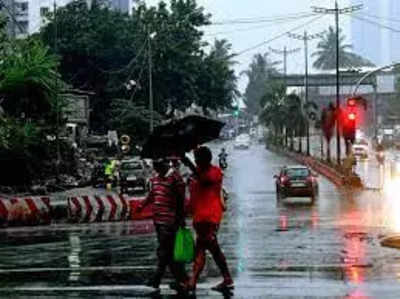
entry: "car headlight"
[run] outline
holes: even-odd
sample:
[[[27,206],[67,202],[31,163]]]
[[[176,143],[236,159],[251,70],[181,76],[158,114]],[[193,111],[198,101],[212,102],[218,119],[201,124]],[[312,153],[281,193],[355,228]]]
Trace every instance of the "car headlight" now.
[[[135,176],[131,176],[127,178],[127,181],[133,181],[137,179],[137,177]]]

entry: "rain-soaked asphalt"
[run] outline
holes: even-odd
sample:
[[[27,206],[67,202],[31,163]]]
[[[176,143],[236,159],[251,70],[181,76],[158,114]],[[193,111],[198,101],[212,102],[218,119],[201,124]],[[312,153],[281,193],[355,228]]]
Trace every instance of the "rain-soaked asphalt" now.
[[[287,200],[282,203],[277,203],[272,175],[284,164],[292,164],[287,159],[268,151],[262,145],[254,145],[248,150],[234,150],[227,144],[229,155],[229,168],[226,173],[226,185],[231,194],[229,206],[219,233],[219,239],[232,270],[236,286],[233,298],[400,298],[400,251],[381,247],[378,241],[384,236],[400,232],[400,200],[394,182],[383,192],[368,191],[358,194],[350,194],[341,191],[320,176],[320,196],[314,206],[306,200]],[[176,298],[175,293],[166,286],[171,277],[165,279],[160,295],[153,294],[142,284],[154,272],[156,239],[150,221],[129,223],[109,223],[85,225],[74,225],[62,224],[40,227],[5,229],[0,231],[0,298],[137,298]],[[219,281],[219,274],[213,262],[209,259],[198,287],[197,298],[223,298],[220,294],[211,291],[210,287]]]

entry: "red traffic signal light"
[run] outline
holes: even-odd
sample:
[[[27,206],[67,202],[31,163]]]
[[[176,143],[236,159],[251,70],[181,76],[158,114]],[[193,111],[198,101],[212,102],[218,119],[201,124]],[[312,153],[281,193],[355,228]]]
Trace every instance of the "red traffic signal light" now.
[[[348,119],[352,121],[356,120],[356,114],[352,112],[351,111],[348,115]]]

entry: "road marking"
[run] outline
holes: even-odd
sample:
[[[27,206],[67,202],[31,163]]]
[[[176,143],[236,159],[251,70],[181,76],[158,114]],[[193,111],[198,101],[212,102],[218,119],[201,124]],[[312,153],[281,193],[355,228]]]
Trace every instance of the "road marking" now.
[[[16,269],[0,269],[0,274],[9,273],[30,273],[37,272],[76,271],[103,271],[110,270],[108,271],[119,270],[150,270],[154,269],[154,266],[112,266],[108,267],[94,267],[60,268],[38,268]],[[296,264],[285,266],[281,266],[279,265],[266,268],[263,270],[270,271],[282,270],[289,271],[300,271],[305,269],[310,270],[324,270],[322,271],[340,269],[351,267],[361,267],[363,268],[368,267],[373,267],[373,265],[369,263],[365,264],[347,263],[341,264],[324,264],[318,265]]]

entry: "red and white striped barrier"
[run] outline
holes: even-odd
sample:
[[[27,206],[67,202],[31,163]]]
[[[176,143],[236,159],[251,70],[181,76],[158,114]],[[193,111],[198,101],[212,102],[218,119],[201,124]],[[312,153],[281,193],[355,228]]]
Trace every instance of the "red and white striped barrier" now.
[[[73,222],[87,223],[90,222],[107,222],[128,220],[130,207],[128,201],[124,197],[120,196],[107,195],[105,196],[86,196],[72,197],[68,198],[68,219]]]
[[[47,197],[25,197],[21,198],[0,198],[0,225],[28,225],[49,224],[51,221],[51,210],[50,199]]]

